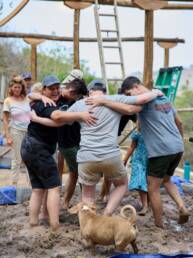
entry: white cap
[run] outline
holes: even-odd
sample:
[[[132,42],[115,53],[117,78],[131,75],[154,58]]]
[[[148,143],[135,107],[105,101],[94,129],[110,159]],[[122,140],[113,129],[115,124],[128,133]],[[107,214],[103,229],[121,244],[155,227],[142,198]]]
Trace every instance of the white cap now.
[[[83,72],[81,70],[77,69],[73,69],[70,73],[62,82],[62,84],[65,84],[69,83],[75,79],[83,79]]]

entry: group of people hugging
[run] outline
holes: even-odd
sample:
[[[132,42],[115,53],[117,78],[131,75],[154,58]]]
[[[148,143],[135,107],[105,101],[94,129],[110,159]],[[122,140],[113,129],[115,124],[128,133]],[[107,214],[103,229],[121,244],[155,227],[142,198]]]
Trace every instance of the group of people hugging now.
[[[139,215],[145,215],[149,206],[152,209],[156,226],[164,229],[163,210],[160,192],[160,185],[164,186],[167,192],[175,202],[179,211],[178,223],[182,224],[188,222],[189,214],[175,184],[172,183],[171,178],[182,157],[184,149],[183,140],[183,129],[182,124],[174,108],[166,96],[160,91],[156,89],[150,90],[145,87],[138,78],[131,76],[127,77],[121,85],[120,94],[114,95],[107,95],[107,84],[102,80],[98,79],[91,81],[87,86],[83,78],[83,72],[74,68],[62,83],[55,75],[47,75],[41,83],[37,83],[31,87],[30,73],[25,73],[21,76],[14,76],[9,85],[9,96],[5,99],[3,109],[3,120],[5,136],[8,144],[12,145],[13,152],[12,167],[12,183],[17,184],[23,161],[27,169],[32,190],[29,206],[29,222],[32,227],[38,225],[40,220],[48,220],[51,227],[54,231],[59,229],[59,214],[61,208],[68,209],[78,180],[81,187],[81,202],[88,204],[95,204],[96,186],[103,176],[104,180],[102,199],[107,201],[102,214],[111,217],[128,190],[128,175],[126,167],[128,159],[132,155],[129,190],[139,190],[142,206]],[[125,156],[122,160],[117,138],[120,131],[121,121],[135,118],[137,113],[137,129],[132,133],[130,146]],[[60,189],[65,158],[69,171],[68,178],[66,182],[62,206],[60,202]],[[58,163],[54,156],[57,148]]]

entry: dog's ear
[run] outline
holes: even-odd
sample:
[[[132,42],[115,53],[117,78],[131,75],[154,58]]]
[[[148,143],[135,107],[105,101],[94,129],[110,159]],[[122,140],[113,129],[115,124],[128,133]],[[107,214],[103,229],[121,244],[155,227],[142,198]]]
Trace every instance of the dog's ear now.
[[[78,214],[78,213],[80,210],[82,206],[82,203],[79,203],[69,209],[68,210],[69,213],[72,214]]]

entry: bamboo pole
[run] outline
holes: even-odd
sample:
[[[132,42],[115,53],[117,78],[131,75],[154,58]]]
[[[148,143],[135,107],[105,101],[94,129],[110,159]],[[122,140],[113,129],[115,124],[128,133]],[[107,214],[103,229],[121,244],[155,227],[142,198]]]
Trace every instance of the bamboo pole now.
[[[147,88],[151,89],[153,85],[153,44],[153,11],[151,10],[145,10],[145,32],[144,51],[144,65],[143,80],[144,84]]]
[[[80,69],[79,52],[79,32],[80,16],[80,9],[75,9],[74,12],[74,68],[76,69]]]
[[[27,38],[40,39],[57,41],[72,42],[74,38],[70,37],[65,37],[49,35],[41,34],[23,33],[9,32],[0,32],[0,38]],[[156,42],[168,42],[185,43],[185,41],[184,39],[176,38],[157,38],[158,37],[154,38],[155,43]],[[120,39],[124,42],[142,42],[144,41],[144,37],[123,37]],[[84,43],[85,42],[97,42],[97,38],[79,38],[79,41]],[[104,38],[104,41],[107,42],[114,42],[118,40],[115,38]]]

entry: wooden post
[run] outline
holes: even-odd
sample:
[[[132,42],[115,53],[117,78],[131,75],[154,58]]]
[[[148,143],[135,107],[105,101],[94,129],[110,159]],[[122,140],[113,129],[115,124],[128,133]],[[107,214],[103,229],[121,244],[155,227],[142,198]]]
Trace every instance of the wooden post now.
[[[74,47],[74,58],[73,67],[76,69],[80,69],[79,52],[79,35],[80,17],[80,10],[88,7],[92,4],[91,3],[79,2],[64,1],[64,4],[69,7],[69,8],[74,9],[74,31],[73,35],[74,41],[73,39]]]
[[[164,67],[169,67],[169,49],[174,47],[178,44],[174,42],[175,43],[169,42],[158,42],[158,45],[164,49]]]
[[[37,81],[37,45],[35,44],[31,44],[31,67],[32,79],[33,81]]]
[[[80,13],[80,9],[75,9],[74,12],[74,65],[73,65],[75,69],[80,69],[79,52],[79,31]]]
[[[143,81],[145,86],[150,89],[153,87],[153,39],[154,15],[154,11],[167,6],[168,5],[167,1],[157,0],[151,1],[153,0],[133,0],[132,3],[138,7],[144,10],[145,10],[145,31],[144,52],[144,64]]]
[[[27,43],[31,45],[31,67],[32,79],[33,81],[37,81],[37,45],[41,44],[44,40],[45,39],[40,39],[28,38],[24,38],[24,41]]]
[[[151,10],[146,10],[145,13],[145,32],[144,51],[144,63],[143,80],[144,84],[147,88],[151,89],[153,86],[153,11]]]

